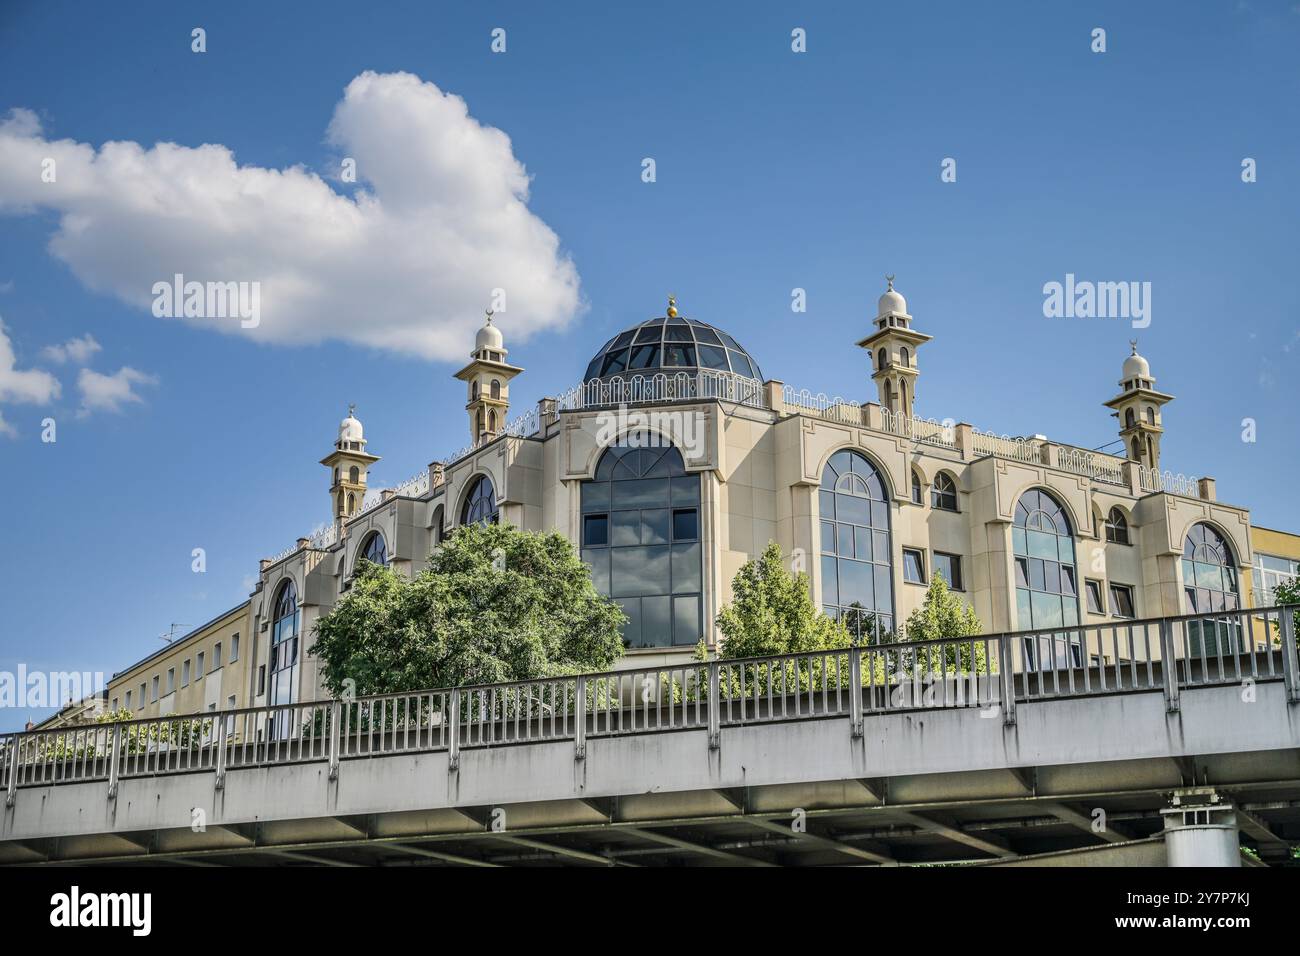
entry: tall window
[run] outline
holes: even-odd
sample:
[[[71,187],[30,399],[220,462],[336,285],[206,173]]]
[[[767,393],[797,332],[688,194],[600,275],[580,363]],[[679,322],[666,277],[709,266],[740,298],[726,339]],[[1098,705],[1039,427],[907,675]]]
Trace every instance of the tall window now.
[[[388,565],[388,558],[385,541],[381,532],[375,531],[368,538],[361,552],[358,560],[366,560],[378,565]]]
[[[915,504],[923,504],[922,484],[919,473],[913,470],[911,474],[911,499]]]
[[[294,699],[294,686],[298,670],[299,619],[296,587],[290,579],[281,586],[274,606],[270,652],[270,689],[267,703],[273,706],[291,703]],[[290,729],[290,715],[287,711],[277,714],[273,722],[272,733],[278,738],[286,736]]]
[[[1203,522],[1193,525],[1185,539],[1181,567],[1183,579],[1186,612],[1190,614],[1211,614],[1234,611],[1240,607],[1236,566],[1230,546],[1217,530]],[[1241,629],[1237,619],[1192,621],[1187,624],[1188,643],[1187,652],[1192,658],[1231,652],[1240,645]]]
[[[608,448],[600,459],[594,479],[582,485],[582,559],[589,565],[597,591],[616,600],[628,617],[623,638],[629,647],[688,646],[697,643],[702,635],[702,564],[700,508],[700,476],[687,472],[680,452],[674,447],[649,447],[650,435],[633,443]]]
[[[440,546],[443,542],[444,538],[444,510],[441,505],[434,509],[432,521],[431,534],[431,540],[434,547]]]
[[[946,472],[938,472],[932,488],[932,507],[943,510],[957,511],[957,491],[953,479]]]
[[[461,520],[461,525],[497,523],[499,516],[494,487],[490,479],[485,476],[478,476],[471,485],[463,506]]]
[[[893,592],[889,505],[882,476],[865,456],[856,451],[842,450],[832,455],[823,472],[820,493],[822,602],[827,615],[844,618],[856,638],[872,640],[893,630]]]
[[[1105,523],[1106,541],[1110,543],[1130,544],[1127,520],[1118,508],[1112,508]]]
[[[1076,627],[1079,622],[1075,553],[1071,525],[1063,508],[1048,492],[1032,489],[1023,494],[1016,506],[1013,531],[1018,627],[1023,630],[1039,630]],[[1049,646],[1054,646],[1058,664],[1066,665],[1066,635],[1058,635],[1047,641],[1026,641],[1026,652],[1031,667],[1036,657],[1047,654]],[[1069,644],[1074,665],[1081,663],[1081,650],[1076,634],[1070,636]]]
[[[359,466],[352,466],[349,470],[349,480],[353,483],[358,483],[360,478]]]

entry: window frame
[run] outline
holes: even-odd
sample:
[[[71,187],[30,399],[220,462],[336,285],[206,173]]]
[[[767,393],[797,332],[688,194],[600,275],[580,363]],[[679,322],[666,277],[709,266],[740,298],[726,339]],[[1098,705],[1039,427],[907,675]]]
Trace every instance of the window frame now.
[[[1108,588],[1111,607],[1110,617],[1131,620],[1137,618],[1136,610],[1135,589],[1132,585],[1114,582],[1110,582]],[[1123,613],[1121,609],[1124,602],[1119,599],[1121,595],[1127,598],[1129,613]]]
[[[945,471],[938,471],[931,485],[930,507],[934,510],[939,510],[954,513],[960,513],[959,502],[959,495],[955,479]],[[944,502],[951,496],[951,507]]]
[[[931,564],[930,571],[931,581],[936,571],[944,573],[935,567],[935,560],[941,557],[949,560],[951,567],[956,569],[956,582],[949,580],[949,575],[944,575],[945,583],[950,590],[964,593],[964,573],[962,569],[962,555],[958,554],[933,550],[930,556]]]
[[[927,549],[903,546],[902,551],[903,577],[904,583],[925,587],[928,586],[927,559]],[[909,565],[908,556],[913,554],[916,558],[916,565],[920,578],[914,581],[909,575]]]

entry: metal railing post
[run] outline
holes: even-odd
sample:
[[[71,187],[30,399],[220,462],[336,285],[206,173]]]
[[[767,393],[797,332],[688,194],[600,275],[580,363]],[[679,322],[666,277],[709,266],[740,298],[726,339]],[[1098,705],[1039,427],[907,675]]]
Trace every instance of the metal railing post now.
[[[458,771],[459,767],[460,738],[460,691],[454,688],[450,695],[450,723],[448,739],[449,762],[448,767],[449,771]]]
[[[1003,713],[1004,725],[1011,726],[1016,723],[1016,712],[1014,658],[1012,639],[1006,633],[998,636],[998,653],[1001,684],[1001,705]]]
[[[9,737],[7,750],[8,758],[8,768],[6,790],[6,807],[12,807],[15,801],[19,759],[20,747],[20,735],[14,734]]]
[[[861,738],[864,731],[862,673],[862,647],[854,646],[849,649],[850,687],[850,700],[851,738]]]
[[[586,723],[587,717],[586,694],[587,682],[585,676],[578,676],[575,685],[575,729],[574,733],[575,745],[575,760],[583,760],[586,756]]]
[[[708,663],[708,743],[711,750],[718,749],[720,744],[720,662],[715,660]]]
[[[330,729],[328,740],[328,779],[333,780],[337,779],[340,759],[341,719],[342,704],[336,699],[331,701],[329,713]]]
[[[226,751],[228,719],[227,715],[219,713],[216,718],[218,726],[216,743],[217,747],[215,766],[215,774],[214,789],[223,789],[226,766]]]
[[[1300,677],[1296,639],[1296,626],[1295,619],[1298,609],[1294,606],[1280,608],[1280,633],[1282,646],[1283,674],[1287,701],[1291,704],[1300,703]]]
[[[121,724],[114,723],[112,730],[112,739],[109,756],[108,773],[108,786],[107,797],[111,800],[115,799],[117,795],[120,764],[122,755],[122,729]]]
[[[1160,639],[1163,682],[1167,713],[1175,713],[1180,710],[1178,668],[1178,661],[1173,632],[1173,622],[1168,619],[1161,619],[1158,626]]]

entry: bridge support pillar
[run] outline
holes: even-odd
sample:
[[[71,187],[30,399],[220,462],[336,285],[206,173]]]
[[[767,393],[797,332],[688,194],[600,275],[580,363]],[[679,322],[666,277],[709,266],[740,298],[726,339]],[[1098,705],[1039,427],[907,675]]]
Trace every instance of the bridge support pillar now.
[[[1167,860],[1170,867],[1241,867],[1241,860],[1238,824],[1234,806],[1208,787],[1174,792],[1169,807],[1161,812],[1164,817]]]

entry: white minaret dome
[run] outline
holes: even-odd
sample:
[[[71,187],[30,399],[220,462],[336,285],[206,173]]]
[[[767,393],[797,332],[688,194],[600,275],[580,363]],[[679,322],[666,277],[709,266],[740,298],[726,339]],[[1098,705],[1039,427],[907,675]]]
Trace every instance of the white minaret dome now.
[[[1148,361],[1137,352],[1136,341],[1131,342],[1132,353],[1125,361],[1123,365],[1121,384],[1136,379],[1153,381]]]
[[[878,316],[884,316],[890,313],[907,314],[907,304],[905,298],[893,288],[893,276],[887,277],[888,288],[878,301]]]
[[[339,442],[357,442],[364,441],[363,428],[362,424],[354,415],[354,406],[350,406],[348,416],[341,421],[339,428]]]
[[[503,351],[503,337],[501,331],[492,324],[492,313],[488,311],[485,325],[477,332],[475,343],[475,352],[485,349],[499,351]]]

